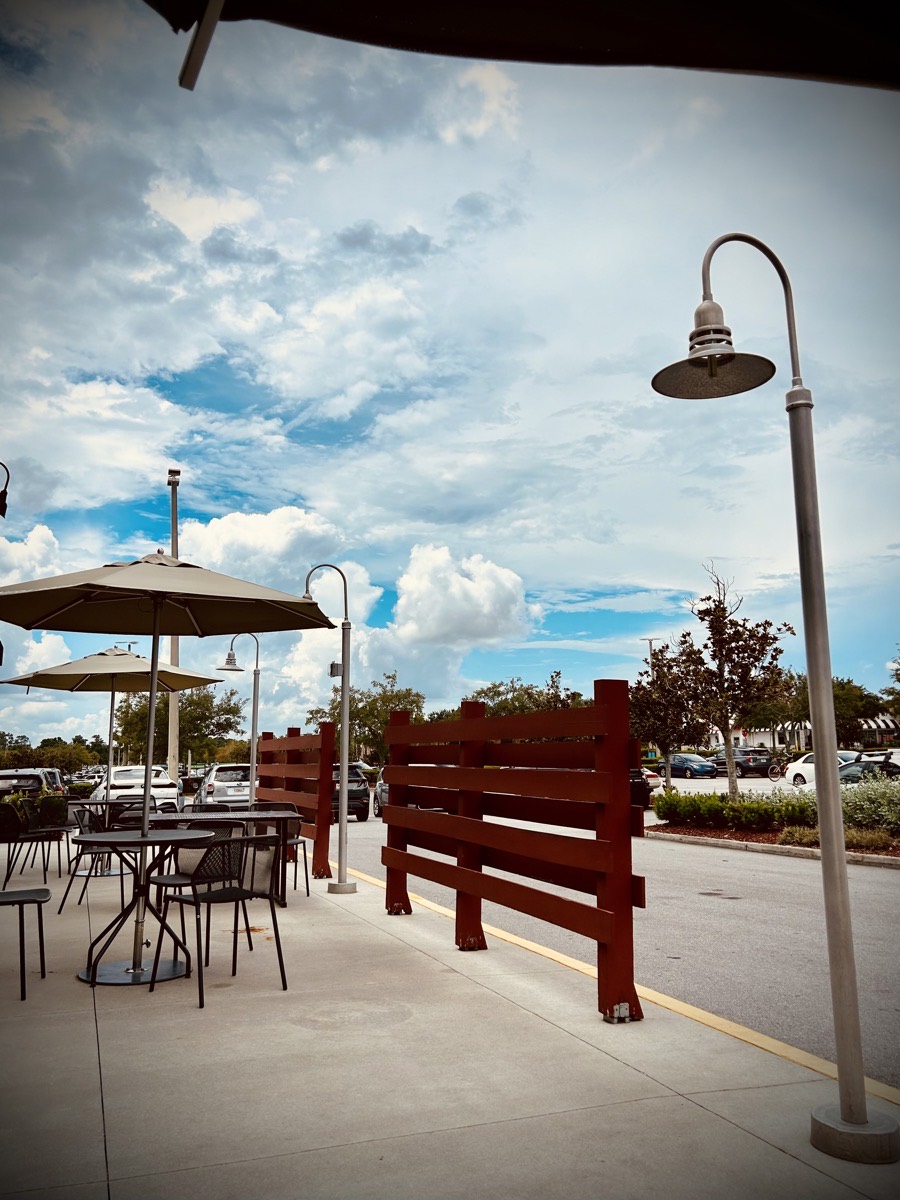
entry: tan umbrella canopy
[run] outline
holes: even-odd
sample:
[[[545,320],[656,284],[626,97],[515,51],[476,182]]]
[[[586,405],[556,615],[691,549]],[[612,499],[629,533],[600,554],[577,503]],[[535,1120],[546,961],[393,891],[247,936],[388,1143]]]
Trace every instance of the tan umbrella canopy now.
[[[118,647],[113,647],[78,660],[41,669],[16,677],[0,681],[0,683],[24,686],[30,691],[31,687],[36,687],[74,692],[110,692],[110,707],[108,746],[107,793],[108,802],[113,759],[113,731],[116,693],[150,692],[152,665],[150,660]],[[222,682],[219,678],[194,672],[166,663],[159,663],[157,673],[157,689],[169,693]]]
[[[214,572],[166,555],[160,550],[135,561],[109,564],[98,568],[0,587],[0,619],[25,628],[120,635],[151,634],[152,644],[143,807],[141,832],[148,833],[156,700],[159,668],[160,635],[232,635],[236,633],[335,627],[314,601]],[[137,909],[132,963],[135,973],[143,970],[141,965],[145,905],[142,897]],[[144,873],[147,849],[142,848],[140,871]]]

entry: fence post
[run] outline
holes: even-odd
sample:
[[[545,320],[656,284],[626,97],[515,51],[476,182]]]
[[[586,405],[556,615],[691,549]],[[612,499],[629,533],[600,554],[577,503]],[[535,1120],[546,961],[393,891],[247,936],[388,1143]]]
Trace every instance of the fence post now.
[[[467,893],[456,892],[456,946],[463,951],[488,949],[482,926],[482,902],[480,897]],[[472,819],[483,820],[483,792],[474,790],[461,790],[458,795],[458,815]],[[484,767],[485,742],[482,738],[466,740],[460,744],[459,767]],[[482,857],[480,847],[474,844],[461,842],[457,846],[457,865],[478,872],[482,871]],[[476,701],[463,701],[461,705],[461,720],[484,720],[486,704]]]
[[[388,867],[386,873],[386,909],[389,915],[411,914],[412,908],[408,893],[408,878],[407,873]],[[389,748],[389,767],[409,765],[410,749],[408,744],[398,744],[390,743]],[[408,848],[408,840],[405,832],[388,823],[387,830],[387,847],[405,852]],[[407,805],[408,787],[388,781],[390,804]],[[390,714],[389,726],[409,726],[411,722],[411,713],[407,711],[395,711]]]
[[[598,943],[598,1007],[605,1021],[611,1023],[642,1019],[643,1015],[633,980],[633,933],[631,849],[630,748],[627,681],[594,681],[594,704],[605,713],[605,734],[595,738],[595,766],[603,792],[596,804],[596,837],[609,842],[613,869],[598,876],[597,905],[613,914],[613,934],[610,944]]]

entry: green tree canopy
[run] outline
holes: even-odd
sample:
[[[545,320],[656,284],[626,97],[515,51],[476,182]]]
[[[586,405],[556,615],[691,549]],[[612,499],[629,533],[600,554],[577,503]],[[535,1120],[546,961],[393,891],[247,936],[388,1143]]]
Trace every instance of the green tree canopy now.
[[[630,728],[632,736],[657,745],[665,762],[666,787],[671,785],[670,755],[684,745],[697,745],[706,740],[709,729],[708,722],[702,714],[702,683],[704,664],[701,653],[691,642],[673,648],[665,645],[651,652],[648,671],[642,671],[629,691]]]
[[[384,741],[384,731],[393,710],[410,710],[412,722],[423,722],[425,697],[422,693],[410,688],[398,687],[397,671],[384,674],[381,680],[372,680],[370,689],[350,687],[349,698],[350,732],[349,730],[350,759],[364,759],[374,765],[382,765],[388,758]],[[335,723],[338,745],[340,733],[340,686],[335,685],[328,706],[311,708],[307,715],[307,723],[319,729],[324,720]]]
[[[743,597],[729,595],[730,582],[719,577],[711,565],[706,568],[713,585],[713,591],[691,604],[691,609],[705,629],[705,639],[699,649],[704,660],[699,675],[701,713],[710,724],[718,727],[724,738],[730,797],[736,800],[739,793],[730,734],[734,725],[746,725],[755,707],[783,690],[782,671],[778,664],[782,651],[779,640],[795,631],[787,622],[776,626],[769,620],[754,622],[734,616],[743,602]],[[679,638],[679,646],[685,651],[697,648],[689,631]]]
[[[230,736],[242,733],[243,710],[247,702],[233,688],[216,695],[213,685],[181,692],[179,696],[179,749],[182,760],[186,760],[189,751],[193,760],[203,762],[215,761],[218,747]],[[149,700],[145,694],[137,697],[128,695],[117,705],[115,717],[115,740],[125,748],[131,762],[143,762],[146,746]],[[164,694],[157,698],[153,762],[166,762],[168,743],[168,695]]]
[[[898,657],[890,666],[890,671],[893,684],[882,690],[881,694],[882,700],[882,709],[899,721],[900,719],[900,646],[898,646]]]

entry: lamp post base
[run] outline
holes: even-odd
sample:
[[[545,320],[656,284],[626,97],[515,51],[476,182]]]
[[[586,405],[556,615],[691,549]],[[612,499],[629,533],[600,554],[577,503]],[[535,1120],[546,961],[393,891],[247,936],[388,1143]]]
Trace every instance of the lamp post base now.
[[[337,894],[353,894],[357,892],[357,886],[355,882],[351,881],[343,883],[335,881],[329,881],[327,887],[328,893]]]
[[[874,1164],[888,1164],[900,1161],[900,1126],[889,1114],[870,1111],[867,1122],[861,1125],[846,1122],[841,1119],[839,1103],[820,1105],[811,1112],[811,1144],[817,1149],[831,1156],[859,1163]]]

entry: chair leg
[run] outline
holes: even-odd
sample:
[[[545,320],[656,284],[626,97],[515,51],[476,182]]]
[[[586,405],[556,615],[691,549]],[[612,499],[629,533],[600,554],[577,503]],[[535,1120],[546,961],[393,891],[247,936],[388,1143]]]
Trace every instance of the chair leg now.
[[[36,906],[38,923],[39,944],[40,966],[41,978],[46,978],[45,950],[42,906],[39,902]]]
[[[73,864],[71,864],[68,882],[58,909],[58,914],[61,914],[70,890],[75,879],[79,864],[83,857],[83,855],[80,851]]]
[[[276,946],[283,991],[287,989],[287,983],[280,934],[278,926],[274,899],[270,895],[269,900],[271,917]]]
[[[20,998],[23,1002],[26,998],[26,977],[25,944],[24,903],[17,904],[18,911],[19,935],[20,982]]]
[[[203,953],[203,944],[201,918],[201,910],[199,902],[195,905],[196,917],[197,968],[199,1003],[201,1010],[204,1006]],[[209,927],[207,923],[207,942],[208,940],[208,931]]]

